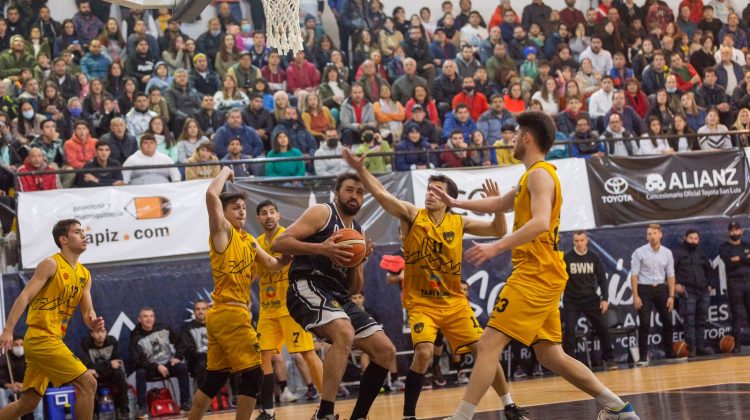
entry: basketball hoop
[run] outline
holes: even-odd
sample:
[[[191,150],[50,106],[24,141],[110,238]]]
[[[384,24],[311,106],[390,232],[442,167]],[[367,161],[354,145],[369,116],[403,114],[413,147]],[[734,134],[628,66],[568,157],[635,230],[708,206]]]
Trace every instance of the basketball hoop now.
[[[303,50],[302,37],[299,20],[299,0],[262,0],[263,5],[266,18],[266,29],[267,45],[278,50],[282,55],[289,51],[294,54]]]

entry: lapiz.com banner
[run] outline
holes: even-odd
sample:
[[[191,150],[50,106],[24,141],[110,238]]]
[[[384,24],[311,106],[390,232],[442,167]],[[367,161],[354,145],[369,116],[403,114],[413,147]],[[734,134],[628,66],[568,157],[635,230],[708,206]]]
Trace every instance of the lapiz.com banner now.
[[[723,151],[719,152],[706,152],[633,158],[606,157],[587,159],[587,168],[596,225],[601,226],[721,216],[730,216],[747,213],[750,193],[748,189],[748,165],[743,151]]]

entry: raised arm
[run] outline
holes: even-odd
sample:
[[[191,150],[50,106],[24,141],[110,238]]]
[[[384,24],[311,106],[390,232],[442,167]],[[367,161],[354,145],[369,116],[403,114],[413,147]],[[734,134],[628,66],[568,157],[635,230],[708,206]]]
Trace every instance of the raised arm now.
[[[220,251],[225,250],[229,243],[230,238],[229,234],[230,224],[225,218],[223,208],[219,197],[223,189],[225,182],[233,180],[234,174],[230,168],[225,166],[214,180],[210,183],[206,193],[206,203],[209,219],[209,229],[210,239],[215,250]]]
[[[507,232],[507,225],[505,216],[503,212],[496,212],[492,221],[482,221],[463,217],[463,228],[464,232],[477,236],[500,237],[504,236]],[[490,198],[494,197],[501,198],[499,188],[496,182],[487,178],[483,184],[484,198]]]
[[[453,199],[446,192],[439,188],[432,186],[430,190],[450,208],[459,208],[479,213],[501,213],[512,210],[517,187],[514,186],[510,191],[500,196],[488,196],[482,199],[466,200]]]
[[[532,218],[519,229],[499,240],[488,244],[475,244],[466,254],[467,261],[475,265],[479,265],[503,251],[528,243],[549,229],[550,220],[555,191],[555,185],[551,176],[545,170],[534,170],[528,174],[527,186],[531,197],[531,206]]]
[[[330,215],[328,206],[321,204],[309,208],[275,240],[272,246],[272,252],[295,256],[304,255],[324,255],[340,265],[346,264],[353,254],[346,250],[352,247],[348,245],[336,244],[335,241],[340,235],[335,233],[325,241],[321,243],[304,242],[305,239],[310,237],[324,227],[327,219]]]
[[[400,200],[385,189],[385,188],[380,182],[365,166],[366,153],[358,157],[353,154],[350,150],[345,148],[343,151],[343,158],[358,174],[366,189],[387,212],[401,221],[405,223],[409,224],[413,221],[417,214],[418,210],[412,203]]]
[[[12,346],[13,340],[13,331],[19,319],[23,314],[29,303],[43,287],[50,278],[54,275],[57,268],[57,264],[55,260],[51,258],[47,258],[39,263],[31,279],[26,285],[15,301],[7,318],[5,326],[0,337],[0,350],[4,353]]]

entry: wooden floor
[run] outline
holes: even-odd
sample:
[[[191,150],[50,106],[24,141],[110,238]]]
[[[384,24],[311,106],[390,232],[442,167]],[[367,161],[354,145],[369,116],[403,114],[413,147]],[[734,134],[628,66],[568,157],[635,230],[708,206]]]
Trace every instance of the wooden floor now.
[[[750,384],[750,356],[726,356],[709,360],[596,373],[598,377],[617,394],[623,396],[638,394],[656,393],[658,398],[649,400],[640,398],[633,400],[654,405],[648,409],[650,415],[641,419],[666,419],[711,418],[710,411],[675,417],[673,411],[663,413],[665,405],[659,394],[669,395],[678,392],[688,394],[691,399],[699,401],[702,407],[710,407],[712,399],[721,399],[722,406],[727,406],[727,398],[736,402],[730,401],[734,415],[714,417],[725,419],[745,419],[750,417],[741,407],[750,403],[750,388],[742,384]],[[544,405],[585,400],[590,400],[589,396],[578,390],[559,377],[544,378],[511,382],[511,391],[514,399],[520,406],[534,407],[532,419],[579,419],[581,413],[560,417],[552,414],[544,414]],[[418,418],[429,418],[447,416],[451,414],[462,397],[464,387],[422,391],[417,412]],[[403,392],[380,396],[376,400],[370,413],[369,420],[387,420],[400,419],[403,400]],[[310,419],[317,404],[297,404],[276,409],[276,419]],[[490,389],[479,406],[478,411],[497,411],[500,407],[499,399]],[[336,410],[344,420],[351,412],[355,400],[337,401]],[[234,419],[234,413],[228,412],[205,417],[214,420],[225,420]],[[483,418],[500,418],[497,412],[490,416],[475,416]],[[695,388],[710,387],[705,390],[683,390],[687,388]],[[741,384],[722,387],[715,387],[723,384]],[[684,400],[678,400],[677,404],[685,404]]]

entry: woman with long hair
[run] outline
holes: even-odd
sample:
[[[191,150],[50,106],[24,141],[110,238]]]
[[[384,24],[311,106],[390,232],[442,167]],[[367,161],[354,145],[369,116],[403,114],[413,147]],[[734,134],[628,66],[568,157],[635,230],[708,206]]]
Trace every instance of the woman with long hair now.
[[[719,122],[720,118],[719,111],[714,108],[710,108],[706,114],[705,123],[697,132],[699,135],[698,139],[701,150],[719,150],[732,148],[732,144],[730,136],[726,133],[729,131],[727,127]]]
[[[65,19],[62,24],[62,34],[56,38],[53,47],[53,57],[60,57],[64,51],[67,50],[70,45],[74,45],[75,52],[79,59],[83,56],[83,51],[81,47],[84,44],[77,34],[72,19]]]
[[[31,55],[35,58],[40,54],[44,54],[48,57],[51,57],[52,53],[52,49],[47,38],[42,36],[41,31],[39,27],[31,27],[29,34],[29,38],[25,44],[25,52]]]
[[[44,115],[36,113],[32,103],[27,100],[21,100],[18,106],[19,112],[18,117],[11,120],[11,132],[14,140],[22,145],[30,144],[31,140],[42,134],[41,124],[47,119]]]
[[[329,35],[323,34],[314,46],[310,59],[315,63],[318,70],[322,72],[325,67],[331,62],[331,54],[336,50],[333,41]]]
[[[657,90],[655,97],[655,103],[649,110],[646,117],[647,120],[654,116],[658,117],[662,123],[662,127],[670,127],[675,113],[672,109],[669,103],[669,97],[665,89],[662,88]]]
[[[65,107],[64,100],[60,94],[58,86],[53,81],[48,81],[44,86],[43,92],[44,96],[40,101],[39,108],[44,115],[49,119],[57,121],[63,117],[62,111]]]
[[[554,117],[559,113],[559,98],[556,81],[552,77],[548,77],[542,84],[541,90],[535,92],[531,99],[533,100],[537,100],[541,103],[544,112]]]
[[[391,87],[385,83],[379,87],[379,99],[373,103],[373,110],[377,123],[377,127],[382,133],[385,129],[391,132],[391,138],[397,139],[401,137],[405,115],[404,109],[400,102],[393,99]]]
[[[593,71],[593,65],[591,59],[585,57],[580,64],[580,70],[576,73],[575,79],[579,87],[584,98],[589,96],[601,87],[601,75],[595,74]]]
[[[287,93],[283,91],[276,91],[273,96],[274,106],[273,111],[275,120],[278,121],[285,119],[285,112],[287,107],[291,106],[290,104],[289,97]]]
[[[522,88],[520,83],[516,82],[510,85],[508,92],[504,97],[505,107],[514,117],[526,110],[526,104],[524,99],[522,95]]]
[[[205,135],[196,119],[189,117],[185,120],[182,131],[178,137],[176,146],[177,152],[177,163],[185,163],[193,154],[199,145],[210,141]]]
[[[103,112],[103,103],[104,99],[110,97],[104,89],[102,81],[98,78],[94,78],[89,83],[90,87],[89,94],[83,99],[83,108],[84,112],[90,115],[93,115],[97,112]]]
[[[137,83],[134,78],[128,77],[123,77],[123,88],[121,93],[118,98],[118,107],[121,113],[125,115],[133,108],[133,104],[135,99],[135,95],[137,88]]]
[[[586,110],[586,102],[583,98],[577,82],[573,79],[566,82],[564,86],[564,95],[559,97],[559,109],[564,110],[567,106],[567,101],[571,98],[576,98],[580,101],[582,105],[581,110],[584,111]]]
[[[656,116],[651,116],[648,120],[647,130],[644,136],[639,141],[639,149],[641,155],[668,154],[673,154],[674,152],[665,138],[662,128],[662,123],[660,118]]]
[[[578,70],[579,64],[573,57],[572,52],[569,45],[565,43],[561,43],[557,46],[557,50],[555,55],[550,63],[551,71],[555,73],[560,70],[565,66],[569,66],[574,74]]]
[[[269,161],[265,163],[266,176],[271,177],[305,177],[305,165],[302,159],[298,160],[277,162],[273,161]],[[272,137],[272,150],[268,152],[267,158],[292,157],[303,157],[302,152],[298,149],[291,146],[289,137],[285,131],[281,130]]]
[[[573,37],[569,41],[569,46],[575,60],[578,60],[578,58],[584,50],[585,51],[589,46],[590,44],[590,36],[586,35],[586,27],[583,22],[579,22],[575,27],[573,31]]]
[[[467,153],[469,159],[473,162],[474,166],[497,166],[497,156],[495,150],[489,149],[484,149],[482,150],[472,150]],[[490,147],[482,131],[478,130],[474,130],[470,136],[471,143],[467,147]]]
[[[190,70],[192,66],[189,58],[185,52],[185,43],[183,37],[179,35],[172,37],[169,41],[169,47],[161,53],[162,60],[167,66],[171,75],[176,70],[180,68]]]
[[[337,69],[339,73],[341,79],[348,82],[350,81],[350,68],[346,63],[342,52],[338,50],[331,51],[331,62]]]
[[[336,122],[329,108],[323,105],[319,96],[315,91],[307,95],[305,99],[304,108],[301,117],[307,131],[320,142],[324,139],[325,130],[331,128],[336,129]]]
[[[227,33],[222,37],[222,43],[215,57],[214,64],[215,62],[215,70],[219,76],[223,78],[227,73],[230,67],[237,63],[238,63],[241,51],[237,48],[236,41],[234,35]]]
[[[215,104],[214,109],[222,113],[225,113],[233,108],[245,108],[249,105],[249,100],[246,94],[241,91],[237,86],[236,78],[230,74],[225,74],[222,79],[222,89],[218,91],[214,94],[214,98]]]
[[[693,131],[697,131],[705,123],[706,111],[698,105],[695,99],[695,94],[692,92],[686,92],[681,96],[680,100],[688,125]]]
[[[383,26],[386,15],[383,11],[383,4],[378,0],[370,0],[368,5],[365,6],[365,18],[367,26],[374,35],[377,35]]]
[[[744,133],[734,134],[734,146],[745,148],[746,147],[750,147],[750,109],[746,108],[743,108],[738,111],[737,117],[734,123],[731,128],[732,131],[744,131]]]
[[[641,118],[645,118],[648,111],[649,104],[648,103],[648,98],[641,88],[640,84],[636,78],[631,78],[626,81],[625,90],[627,105],[631,106]]]
[[[119,22],[114,18],[110,17],[105,24],[105,26],[98,38],[103,48],[111,59],[113,63],[122,61],[126,56],[127,51],[126,50],[127,44],[122,35]]]
[[[700,150],[699,144],[695,135],[695,131],[691,129],[687,122],[687,117],[681,113],[676,113],[673,119],[672,127],[668,130],[667,134],[671,136],[679,136],[668,138],[668,143],[671,148],[677,152],[682,152]]]
[[[124,81],[122,64],[118,62],[112,62],[109,66],[108,72],[106,77],[104,81],[104,87],[105,91],[109,93],[113,98],[119,98],[122,93],[124,89]]]
[[[148,133],[154,135],[157,145],[157,151],[165,154],[171,158],[173,162],[177,162],[178,156],[176,142],[170,131],[164,118],[160,116],[155,116],[150,120],[148,129],[143,133]]]
[[[363,62],[370,57],[371,51],[380,49],[374,41],[371,34],[368,30],[362,30],[360,34],[359,39],[353,51],[353,64],[351,68],[358,69]]]
[[[254,83],[253,89],[253,93],[257,93],[263,96],[263,107],[270,111],[274,111],[275,104],[274,101],[274,96],[270,89],[268,82],[262,77],[256,79]]]
[[[383,25],[378,34],[378,40],[381,51],[384,57],[389,58],[397,48],[401,46],[404,40],[403,32],[396,30],[394,20],[390,17],[386,17],[383,23]]]
[[[420,105],[427,114],[427,119],[437,126],[441,125],[435,101],[432,99],[430,91],[426,86],[419,84],[415,86],[413,94],[405,106],[405,121],[411,120],[412,113],[414,105]]]
[[[322,75],[321,82],[318,88],[318,92],[322,104],[332,110],[338,110],[345,99],[349,96],[351,89],[350,85],[343,79],[337,67],[333,65],[329,65],[324,68]]]

